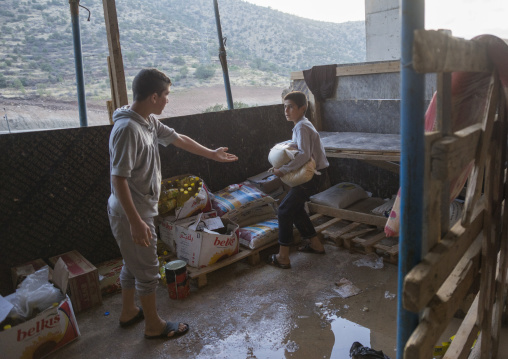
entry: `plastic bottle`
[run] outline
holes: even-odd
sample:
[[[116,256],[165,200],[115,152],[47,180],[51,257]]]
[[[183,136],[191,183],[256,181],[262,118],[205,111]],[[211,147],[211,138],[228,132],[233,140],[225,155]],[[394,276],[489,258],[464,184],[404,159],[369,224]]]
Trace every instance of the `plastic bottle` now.
[[[227,189],[230,192],[236,191],[238,190],[243,186],[240,184],[232,184],[234,185],[229,185]]]

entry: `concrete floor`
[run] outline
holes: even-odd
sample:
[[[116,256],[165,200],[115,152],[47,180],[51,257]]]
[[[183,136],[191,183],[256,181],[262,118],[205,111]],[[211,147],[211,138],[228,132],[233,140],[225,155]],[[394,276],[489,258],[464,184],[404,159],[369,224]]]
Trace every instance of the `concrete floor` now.
[[[158,309],[163,318],[187,322],[190,326],[190,332],[182,337],[170,340],[146,340],[143,336],[143,322],[125,330],[119,327],[118,320],[121,304],[121,294],[116,294],[104,298],[103,305],[76,315],[82,337],[52,354],[49,358],[199,358],[249,359],[278,358],[349,358],[349,349],[354,341],[382,351],[392,359],[396,358],[396,348],[397,267],[386,262],[381,269],[355,265],[355,261],[368,259],[366,255],[352,253],[331,245],[325,245],[328,254],[322,256],[295,252],[291,254],[292,270],[282,270],[263,263],[253,267],[242,261],[223,268],[208,275],[208,286],[198,289],[193,283],[190,296],[183,300],[170,300],[165,286],[159,285],[157,291]],[[361,290],[360,294],[347,298],[340,298],[336,284],[341,278],[346,278]],[[274,247],[261,253],[262,260],[275,251]]]

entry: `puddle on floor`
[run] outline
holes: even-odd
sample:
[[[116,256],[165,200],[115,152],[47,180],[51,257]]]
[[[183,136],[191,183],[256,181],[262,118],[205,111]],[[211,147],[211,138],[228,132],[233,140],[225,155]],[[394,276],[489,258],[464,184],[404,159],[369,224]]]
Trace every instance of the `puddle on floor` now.
[[[370,329],[364,327],[360,325],[343,318],[334,315],[329,318],[331,321],[331,329],[335,337],[335,340],[331,354],[329,359],[334,359],[349,358],[349,353],[351,346],[355,341],[360,343],[365,346],[370,346]]]

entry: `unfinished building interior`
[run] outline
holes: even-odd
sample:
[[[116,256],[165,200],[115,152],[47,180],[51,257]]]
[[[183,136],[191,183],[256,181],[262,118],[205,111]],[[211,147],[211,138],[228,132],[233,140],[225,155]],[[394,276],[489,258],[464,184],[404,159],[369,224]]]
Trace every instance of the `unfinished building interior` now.
[[[309,201],[308,208],[328,254],[321,257],[295,252],[291,253],[292,269],[284,272],[265,264],[265,259],[277,249],[277,239],[256,248],[240,247],[237,254],[204,268],[190,268],[191,294],[183,300],[169,299],[166,285],[161,282],[157,290],[158,308],[162,315],[187,322],[192,330],[186,336],[173,340],[148,341],[143,338],[143,324],[125,330],[117,325],[122,296],[118,293],[103,295],[101,303],[75,314],[81,337],[50,354],[51,358],[85,357],[130,358],[145,356],[159,358],[347,358],[354,341],[383,352],[390,358],[502,358],[508,355],[504,325],[508,261],[506,168],[508,77],[508,44],[490,35],[473,40],[458,39],[442,31],[427,31],[405,25],[415,19],[402,15],[402,59],[336,65],[333,96],[319,102],[305,82],[303,70],[291,73],[290,90],[304,91],[311,101],[307,115],[321,134],[329,158],[329,184],[354,183],[370,192],[372,196],[343,209]],[[38,258],[46,259],[75,250],[96,266],[121,256],[111,232],[105,205],[111,191],[108,143],[112,125],[0,135],[1,166],[0,197],[2,231],[0,271],[2,297],[12,293],[11,268]],[[163,179],[190,173],[203,179],[212,194],[264,172],[270,167],[267,158],[271,147],[290,138],[292,126],[285,118],[282,104],[161,119],[164,124],[210,148],[226,146],[240,161],[218,165],[172,146],[160,147]],[[121,54],[115,26],[114,1],[104,0],[110,50],[112,82],[121,87]],[[386,214],[371,212],[399,193],[400,186],[400,234],[388,238],[385,232]],[[450,203],[457,197],[463,200],[460,213],[451,222]],[[111,104],[115,108],[127,102],[117,87]],[[410,126],[413,103],[419,110],[417,128]],[[344,282],[358,290],[351,296],[341,292]],[[426,109],[433,109],[435,122],[428,128]],[[461,184],[458,195],[449,198],[456,183]],[[409,1],[402,1],[402,8],[411,8]],[[412,75],[417,82],[406,83]]]

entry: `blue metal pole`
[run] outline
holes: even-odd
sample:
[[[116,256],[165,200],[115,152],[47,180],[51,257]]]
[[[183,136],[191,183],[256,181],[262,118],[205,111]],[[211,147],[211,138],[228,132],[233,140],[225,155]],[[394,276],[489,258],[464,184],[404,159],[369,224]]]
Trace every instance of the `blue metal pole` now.
[[[79,0],[69,0],[72,24],[73,41],[74,47],[75,67],[77,87],[78,102],[80,123],[80,127],[87,127],[87,120],[86,105],[84,81],[84,77],[82,55],[80,31],[79,18]]]
[[[222,35],[221,25],[219,12],[218,5],[218,1],[214,0],[214,6],[216,22],[218,38],[219,40],[219,57],[221,64],[223,72],[223,76],[224,80],[228,107],[230,110],[234,108],[233,103],[230,83],[229,78],[227,63],[225,45],[225,41]]]
[[[424,75],[416,73],[412,66],[412,52],[414,36],[414,30],[424,28],[424,18],[425,0],[401,0],[401,7],[401,147],[401,170],[400,174],[401,196],[399,245],[398,284],[397,348],[397,359],[403,359],[405,346],[411,334],[417,326],[419,321],[418,314],[404,310],[402,302],[403,283],[406,275],[413,267],[421,261],[423,210],[424,146]]]

